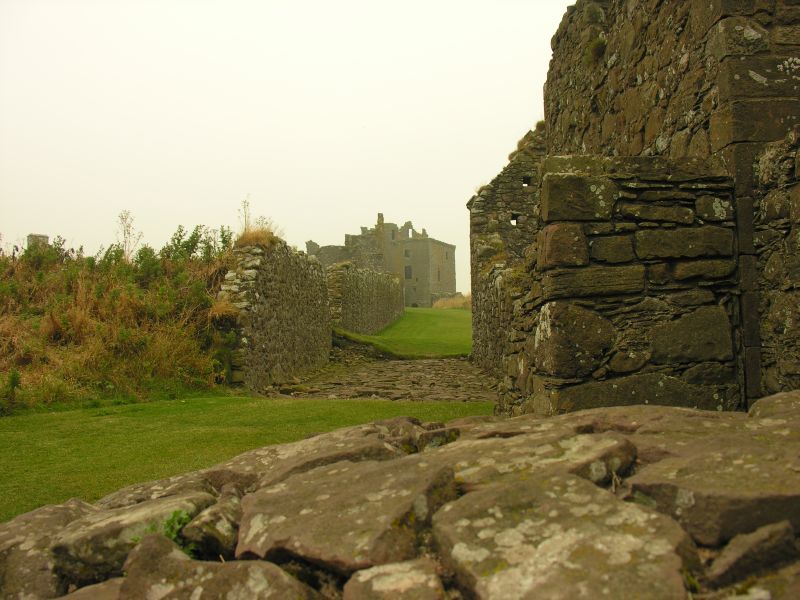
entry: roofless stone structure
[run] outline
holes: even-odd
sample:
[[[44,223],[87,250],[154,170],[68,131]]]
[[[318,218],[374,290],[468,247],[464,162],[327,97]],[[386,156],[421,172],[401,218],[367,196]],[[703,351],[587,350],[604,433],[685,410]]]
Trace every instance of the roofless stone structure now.
[[[545,121],[521,140],[507,167],[470,201],[475,360],[503,381],[501,412],[551,414],[580,408],[645,402],[717,409],[740,409],[762,394],[800,387],[800,238],[797,234],[800,223],[800,9],[794,1],[717,0],[709,2],[583,1],[569,9],[552,41],[553,55],[545,91]]]

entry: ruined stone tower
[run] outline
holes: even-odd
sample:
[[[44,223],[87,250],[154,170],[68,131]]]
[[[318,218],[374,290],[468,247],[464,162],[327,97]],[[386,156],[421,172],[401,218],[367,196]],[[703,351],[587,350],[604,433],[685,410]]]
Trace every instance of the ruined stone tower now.
[[[800,141],[800,5],[794,0],[711,0],[707,2],[580,0],[567,13],[552,41],[553,55],[545,89],[545,122],[524,137],[502,173],[470,200],[474,359],[502,380],[501,412],[553,413],[604,405],[651,403],[726,409],[744,408],[752,397],[800,386],[800,169],[797,152]]]
[[[377,224],[373,228],[362,227],[359,235],[345,235],[345,246],[320,246],[312,241],[306,243],[308,255],[316,256],[325,267],[342,262],[351,262],[359,267],[396,275],[404,285],[405,306],[430,307],[437,299],[451,296],[456,293],[455,259],[455,246],[429,237],[425,229],[418,233],[410,221],[399,227],[396,223],[385,222],[383,214],[378,213]]]

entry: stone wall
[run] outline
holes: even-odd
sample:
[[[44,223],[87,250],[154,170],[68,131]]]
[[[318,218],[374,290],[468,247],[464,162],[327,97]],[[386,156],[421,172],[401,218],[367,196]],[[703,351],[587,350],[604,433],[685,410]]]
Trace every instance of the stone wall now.
[[[761,366],[761,380],[755,383],[750,395],[755,396],[762,390],[783,390],[800,388],[800,151],[800,126],[784,140],[767,146],[756,162],[757,191],[755,201],[755,230],[754,234],[755,264],[750,263],[746,282],[749,293],[747,299],[761,315],[760,328],[754,327],[750,333],[752,339],[747,340],[749,359],[756,367]]]
[[[235,321],[232,325],[237,338],[237,347],[233,354],[232,367],[232,380],[257,391],[262,391],[272,385],[288,381],[296,376],[324,365],[328,359],[331,346],[331,326],[325,272],[318,260],[292,249],[276,238],[270,246],[254,246],[234,249],[233,266],[226,275],[218,298],[230,300],[236,311]]]
[[[589,407],[645,403],[720,409],[740,408],[741,341],[737,275],[737,244],[732,180],[722,171],[715,171],[702,161],[684,160],[676,163],[654,158],[549,157],[543,162],[536,242],[527,251],[535,256],[528,261],[526,294],[514,304],[503,350],[503,395],[500,412],[550,414]]]
[[[645,270],[644,290],[613,294],[614,301],[606,300],[602,284],[597,298],[621,319],[632,305],[645,299],[669,322],[679,323],[693,305],[664,307],[648,299],[675,305],[669,297],[705,299],[698,307],[720,306],[734,330],[732,356],[720,360],[726,370],[701,375],[706,367],[675,359],[670,367],[654,358],[633,371],[668,373],[674,403],[696,395],[682,385],[720,387],[711,396],[723,409],[743,405],[764,393],[794,388],[800,381],[800,352],[797,347],[795,282],[796,228],[792,215],[795,184],[796,134],[787,136],[800,122],[800,4],[795,0],[710,0],[706,2],[673,2],[662,0],[579,0],[567,12],[552,40],[553,56],[545,89],[545,124],[541,142],[549,156],[659,157],[676,163],[597,163],[573,182],[554,176],[576,164],[548,158],[551,178],[543,183],[541,200],[533,189],[520,214],[538,223],[526,226],[519,240],[499,232],[482,213],[507,212],[507,199],[488,192],[471,201],[475,358],[503,375],[509,393],[502,410],[565,410],[582,399],[570,400],[581,388],[574,382],[554,383],[542,374],[543,365],[531,367],[540,320],[537,294],[546,296],[548,284],[567,294],[574,284],[592,287],[613,276],[633,287],[632,264]],[[586,221],[544,213],[548,198],[568,198],[572,212],[593,209],[591,194],[571,186],[595,186],[596,176],[624,195],[609,197],[600,214],[609,219],[613,230],[592,231]],[[722,256],[664,256],[661,267],[640,252],[643,240],[651,238],[654,253],[664,240],[688,236],[703,249],[734,236],[730,252]],[[670,168],[723,187],[704,194],[672,185]],[[623,377],[601,358],[590,390],[603,391],[602,381]],[[614,169],[629,170],[631,165],[654,170],[634,175],[638,188],[621,186]],[[568,258],[590,263],[541,267],[571,251],[579,253]],[[547,312],[553,320],[577,318],[553,305]],[[598,312],[613,325],[617,342],[626,335],[602,309]],[[647,317],[638,327],[661,327]],[[575,278],[560,271],[565,268],[582,272]],[[737,384],[742,397],[738,404],[732,394]],[[529,406],[532,397],[541,399],[541,406]],[[681,193],[659,196],[659,190]]]
[[[568,11],[552,41],[553,55],[545,91],[548,151],[552,154],[663,155],[673,158],[718,156],[733,175],[737,167],[750,169],[757,145],[780,139],[800,118],[800,10],[795,0],[710,0],[706,2],[678,2],[659,0],[579,0]],[[741,184],[752,184],[751,176]]]
[[[540,125],[536,131],[530,131],[520,140],[517,151],[510,155],[508,165],[487,185],[482,187],[467,205],[470,212],[471,285],[473,316],[473,361],[488,372],[498,375],[502,372],[502,358],[505,351],[505,338],[510,326],[513,303],[522,295],[525,283],[519,280],[519,275],[525,272],[526,250],[538,231],[538,191],[539,165],[544,154],[544,129]]]
[[[383,329],[404,315],[404,301],[402,283],[393,275],[355,267],[352,263],[341,263],[327,267],[327,280],[332,324],[352,332],[363,334],[373,334]]]

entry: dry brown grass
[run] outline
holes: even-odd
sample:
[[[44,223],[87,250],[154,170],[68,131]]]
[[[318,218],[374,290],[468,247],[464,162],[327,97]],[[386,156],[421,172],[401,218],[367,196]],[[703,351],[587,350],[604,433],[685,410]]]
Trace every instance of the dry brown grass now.
[[[447,298],[443,298],[438,300],[433,304],[433,308],[438,309],[454,309],[471,310],[471,294],[459,295]]]
[[[272,230],[264,226],[255,226],[241,232],[236,239],[234,243],[234,247],[239,248],[249,246],[256,246],[269,247],[279,239]]]
[[[228,298],[218,298],[214,300],[208,312],[208,318],[209,322],[218,322],[237,318],[239,311],[231,302]]]

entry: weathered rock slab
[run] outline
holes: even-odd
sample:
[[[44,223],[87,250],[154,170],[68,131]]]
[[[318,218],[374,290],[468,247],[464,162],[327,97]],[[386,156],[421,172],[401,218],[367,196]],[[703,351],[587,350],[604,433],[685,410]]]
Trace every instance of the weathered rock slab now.
[[[627,480],[633,492],[651,500],[658,509],[678,521],[700,545],[719,546],[737,535],[748,533],[776,521],[787,520],[796,528],[800,527],[800,430],[787,420],[780,418],[752,418],[723,434],[708,436],[681,450],[681,454],[647,466]]]
[[[708,572],[709,582],[713,585],[719,587],[747,578],[763,570],[798,558],[800,552],[795,542],[794,530],[788,520],[764,526],[751,533],[738,535],[732,539],[719,556],[715,559]]]
[[[345,575],[371,566],[414,558],[417,553],[417,532],[442,503],[456,496],[452,469],[432,464],[422,456],[411,456],[393,462],[390,468],[379,462],[341,463],[294,476],[274,486],[261,489],[244,497],[242,501],[243,514],[236,557],[279,558],[283,555],[294,556]]]
[[[343,600],[445,600],[445,590],[440,579],[437,574],[435,563],[428,559],[418,559],[399,563],[392,563],[374,567],[356,572],[345,585],[343,591]]]
[[[119,600],[121,588],[124,578],[120,577],[107,580],[101,583],[95,584],[81,588],[63,597],[64,600]]]
[[[218,563],[192,560],[164,536],[152,535],[144,538],[125,563],[126,577],[120,588],[119,600],[138,600],[155,598],[166,600],[208,600],[221,598],[236,599],[264,599],[321,600],[321,595],[273,564],[261,561]]]
[[[53,538],[60,529],[85,516],[94,513],[98,509],[75,498],[63,504],[47,506],[24,514],[7,523],[0,524],[0,598],[50,598],[62,595],[67,589],[67,584],[58,576],[50,550]]]
[[[56,569],[68,582],[81,585],[97,582],[122,573],[122,566],[129,553],[143,536],[152,531],[159,531],[175,512],[184,512],[192,517],[215,502],[215,497],[205,492],[191,492],[185,494],[165,497],[111,510],[94,512],[72,522],[55,536],[52,551]]]
[[[410,419],[398,419],[389,424],[377,423],[341,429],[288,444],[265,447],[242,454],[204,471],[204,475],[218,490],[227,484],[233,484],[243,490],[272,485],[294,474],[310,470],[317,467],[342,461],[386,460],[402,456],[406,453],[403,448],[413,447],[413,439],[409,439],[415,430],[416,424]]]
[[[470,591],[475,598],[506,600],[533,598],[569,599],[587,597],[685,598],[686,594],[681,574],[681,568],[696,566],[692,545],[686,533],[671,520],[650,510],[618,500],[615,496],[578,477],[555,475],[550,477],[518,479],[513,486],[495,486],[475,492],[446,506],[433,517],[434,535],[444,560],[454,571],[461,587]]]

